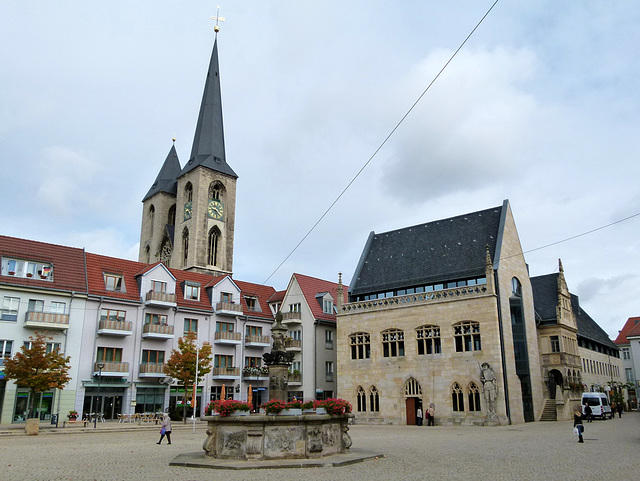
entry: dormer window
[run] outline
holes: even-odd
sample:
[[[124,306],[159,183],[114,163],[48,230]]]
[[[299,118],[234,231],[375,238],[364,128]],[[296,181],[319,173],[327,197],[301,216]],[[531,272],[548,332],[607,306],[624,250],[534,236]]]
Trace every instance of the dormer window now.
[[[167,290],[167,283],[163,281],[157,281],[153,280],[152,283],[152,291],[158,293],[165,293]]]
[[[184,287],[184,298],[187,300],[199,300],[200,289],[200,285],[195,283],[187,282]]]
[[[327,314],[334,314],[333,303],[334,302],[330,299],[324,299],[323,302],[323,312]]]
[[[1,275],[25,278],[31,278],[43,280],[52,280],[53,269],[52,264],[43,262],[23,260],[19,259],[3,257],[1,267]]]
[[[259,305],[256,298],[254,297],[245,297],[245,301],[247,306],[247,309],[251,311],[259,311]]]
[[[109,274],[105,273],[104,275],[105,287],[107,291],[125,292],[124,280],[122,275],[114,274]]]
[[[221,292],[221,302],[226,303],[232,303],[232,295],[231,293]]]

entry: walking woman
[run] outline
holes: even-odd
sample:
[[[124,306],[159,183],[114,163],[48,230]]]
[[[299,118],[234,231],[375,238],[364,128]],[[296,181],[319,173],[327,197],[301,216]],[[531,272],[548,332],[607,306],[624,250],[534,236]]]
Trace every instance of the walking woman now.
[[[584,428],[582,420],[582,414],[581,410],[575,410],[574,415],[574,429],[577,429],[579,439],[578,440],[579,444],[584,442],[583,437]]]
[[[161,422],[162,427],[160,431],[161,436],[159,441],[156,444],[160,445],[166,434],[167,440],[167,444],[171,445],[171,421],[168,413],[164,413],[163,415],[162,424]]]

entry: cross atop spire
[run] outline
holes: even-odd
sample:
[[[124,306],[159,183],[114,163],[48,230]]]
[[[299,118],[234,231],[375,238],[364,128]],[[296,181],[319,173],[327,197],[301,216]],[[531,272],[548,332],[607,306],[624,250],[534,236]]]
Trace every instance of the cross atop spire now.
[[[219,26],[219,22],[224,22],[225,20],[225,18],[220,16],[219,15],[220,6],[217,7],[217,12],[216,16],[210,17],[211,19],[216,21],[216,26],[215,24],[214,30],[216,33],[217,34],[218,33],[220,29]]]

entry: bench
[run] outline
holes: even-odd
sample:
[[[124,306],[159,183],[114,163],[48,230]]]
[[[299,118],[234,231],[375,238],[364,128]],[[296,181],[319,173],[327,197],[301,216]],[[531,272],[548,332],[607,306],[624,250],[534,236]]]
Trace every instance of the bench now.
[[[83,423],[85,428],[87,426],[88,420],[72,420],[74,421],[68,420],[70,421],[63,421],[63,428],[66,427],[66,424],[70,424]]]

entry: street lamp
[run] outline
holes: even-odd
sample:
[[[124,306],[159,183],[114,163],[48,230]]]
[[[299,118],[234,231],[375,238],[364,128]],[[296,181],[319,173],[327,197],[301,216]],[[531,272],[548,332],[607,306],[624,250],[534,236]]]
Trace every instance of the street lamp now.
[[[100,414],[102,414],[102,401],[100,397],[101,391],[101,374],[102,370],[105,366],[105,364],[103,363],[98,363],[97,366],[99,370],[98,387],[98,393],[97,400],[100,404]],[[97,408],[94,414],[94,430],[97,426],[97,419],[98,415],[97,410]]]

